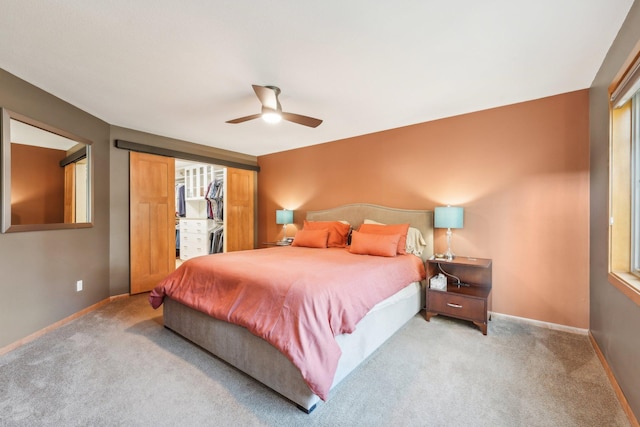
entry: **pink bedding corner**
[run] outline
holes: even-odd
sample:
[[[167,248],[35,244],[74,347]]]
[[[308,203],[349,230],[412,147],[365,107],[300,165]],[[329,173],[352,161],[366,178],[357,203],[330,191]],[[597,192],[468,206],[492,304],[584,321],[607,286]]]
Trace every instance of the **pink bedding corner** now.
[[[166,296],[215,318],[240,325],[277,347],[300,371],[309,388],[323,400],[327,399],[341,353],[334,336],[353,332],[357,324],[374,305],[397,292],[411,283],[425,278],[424,262],[414,255],[400,255],[396,257],[381,257],[351,254],[344,248],[318,249],[299,247],[278,247],[274,248],[210,255],[191,259],[164,279],[150,294],[149,301],[154,308],[158,308]]]

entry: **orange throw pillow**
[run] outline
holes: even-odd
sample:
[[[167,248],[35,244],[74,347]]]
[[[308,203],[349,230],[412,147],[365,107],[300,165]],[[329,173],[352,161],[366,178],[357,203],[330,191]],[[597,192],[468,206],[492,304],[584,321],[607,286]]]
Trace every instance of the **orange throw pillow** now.
[[[351,245],[349,249],[350,253],[365,255],[371,255],[389,257],[395,257],[397,253],[398,242],[400,239],[400,234],[391,234],[387,235],[381,234],[370,234],[353,231],[352,236]]]
[[[327,243],[327,247],[339,247],[341,248],[346,247],[347,237],[350,229],[350,225],[337,221],[310,221],[304,220],[303,230],[312,230],[325,229],[329,231],[329,235]]]
[[[325,228],[321,230],[300,230],[296,232],[294,239],[291,246],[307,247],[316,248],[327,248],[327,241],[329,233]]]
[[[395,234],[399,234],[400,238],[397,247],[397,254],[406,254],[406,240],[409,227],[409,223],[405,224],[384,225],[374,224],[362,224],[358,230],[360,233],[375,234],[389,235]]]

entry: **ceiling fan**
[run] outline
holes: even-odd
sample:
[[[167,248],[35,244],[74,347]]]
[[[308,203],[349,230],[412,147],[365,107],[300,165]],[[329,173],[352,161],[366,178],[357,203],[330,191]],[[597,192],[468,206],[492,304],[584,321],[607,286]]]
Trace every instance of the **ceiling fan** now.
[[[259,114],[255,114],[227,121],[226,123],[236,124],[262,117],[266,121],[270,123],[276,123],[283,119],[295,123],[314,128],[321,124],[322,120],[298,114],[283,112],[278,97],[282,90],[275,86],[268,86],[252,85],[253,88],[262,105],[262,112]]]

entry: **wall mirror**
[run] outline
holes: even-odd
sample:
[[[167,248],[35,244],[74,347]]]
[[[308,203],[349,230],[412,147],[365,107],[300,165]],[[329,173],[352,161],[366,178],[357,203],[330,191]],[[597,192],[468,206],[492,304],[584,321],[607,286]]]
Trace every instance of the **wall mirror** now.
[[[3,108],[0,125],[2,136],[0,156],[1,160],[2,194],[2,232],[11,232],[92,227],[92,194],[91,141]]]

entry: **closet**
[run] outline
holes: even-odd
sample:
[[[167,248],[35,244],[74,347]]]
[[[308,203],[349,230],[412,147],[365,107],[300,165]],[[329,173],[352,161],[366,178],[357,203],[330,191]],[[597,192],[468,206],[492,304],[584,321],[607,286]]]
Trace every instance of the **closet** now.
[[[176,159],[176,166],[175,170],[176,180],[176,257],[183,261],[197,256],[225,252],[225,242],[224,238],[225,230],[225,206],[226,178],[227,168],[210,164],[194,163]]]
[[[130,213],[129,217],[130,225],[130,293],[134,294],[151,291],[159,281],[172,271],[184,260],[211,253],[253,249],[255,245],[255,207],[257,174],[255,170],[216,165],[141,152],[130,151]]]

